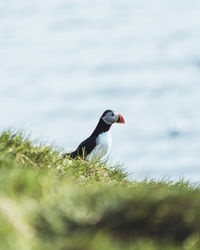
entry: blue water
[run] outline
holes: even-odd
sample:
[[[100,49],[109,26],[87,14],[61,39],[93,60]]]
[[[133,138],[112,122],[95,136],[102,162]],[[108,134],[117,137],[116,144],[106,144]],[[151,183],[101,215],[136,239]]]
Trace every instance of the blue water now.
[[[33,139],[37,138],[48,143],[53,143],[67,151],[71,151],[92,132],[102,112],[106,109],[114,109],[126,118],[126,126],[116,125],[112,127],[113,142],[111,158],[115,161],[123,163],[128,172],[132,173],[131,178],[142,179],[146,177],[151,178],[159,178],[169,177],[175,180],[181,177],[195,181],[200,181],[200,17],[200,0],[163,1],[157,0],[105,0],[67,0],[47,1],[31,0],[27,1],[1,0],[0,7],[0,104],[0,124],[1,130],[12,127],[30,132]]]

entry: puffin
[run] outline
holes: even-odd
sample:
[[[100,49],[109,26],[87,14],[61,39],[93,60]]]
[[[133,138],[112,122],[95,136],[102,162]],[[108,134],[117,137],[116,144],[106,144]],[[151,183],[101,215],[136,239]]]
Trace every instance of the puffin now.
[[[112,140],[110,130],[111,126],[115,123],[120,124],[125,124],[125,120],[123,116],[120,114],[112,110],[106,110],[102,114],[96,127],[90,136],[82,142],[80,144],[75,151],[74,151],[70,153],[66,153],[62,156],[65,158],[68,157],[72,159],[76,159],[80,158],[84,160],[90,160],[94,158],[96,159],[100,159],[104,156],[109,153],[111,146]]]

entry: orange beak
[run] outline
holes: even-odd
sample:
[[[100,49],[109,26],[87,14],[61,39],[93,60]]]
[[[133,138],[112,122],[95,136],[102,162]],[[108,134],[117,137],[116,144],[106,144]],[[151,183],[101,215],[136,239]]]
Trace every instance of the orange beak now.
[[[118,114],[118,120],[117,118],[116,123],[118,123],[125,124],[125,120],[123,116],[120,114]]]

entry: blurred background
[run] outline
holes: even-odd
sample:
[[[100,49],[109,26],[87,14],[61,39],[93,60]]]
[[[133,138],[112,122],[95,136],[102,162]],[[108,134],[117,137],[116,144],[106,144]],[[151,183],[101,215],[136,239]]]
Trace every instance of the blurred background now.
[[[132,179],[155,178],[169,178],[174,180],[184,177],[193,181],[200,181],[200,0],[167,0],[163,1],[157,0],[58,0],[54,1],[44,0],[31,0],[27,1],[1,0],[0,5],[0,131],[8,128],[23,129],[31,134],[31,138],[58,146],[67,152],[75,149],[78,144],[90,134],[96,125],[100,116],[105,109],[113,109],[125,116],[126,126],[114,125],[112,129],[113,143],[111,157],[113,161],[122,163],[129,173]]]

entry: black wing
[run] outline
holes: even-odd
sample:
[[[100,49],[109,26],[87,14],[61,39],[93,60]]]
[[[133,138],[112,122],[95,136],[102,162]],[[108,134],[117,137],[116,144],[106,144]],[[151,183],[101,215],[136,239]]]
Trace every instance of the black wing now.
[[[96,144],[96,137],[91,136],[89,137],[80,144],[76,150],[70,153],[64,155],[64,157],[69,156],[71,157],[69,158],[79,158],[77,157],[83,158],[85,159],[92,151],[95,148]]]

